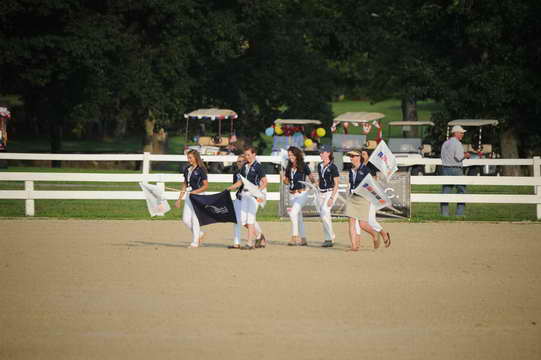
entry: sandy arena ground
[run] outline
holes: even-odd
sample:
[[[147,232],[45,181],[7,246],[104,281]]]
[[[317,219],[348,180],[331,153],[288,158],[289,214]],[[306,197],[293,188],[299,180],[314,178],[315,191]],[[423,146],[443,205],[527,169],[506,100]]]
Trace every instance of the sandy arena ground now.
[[[541,359],[541,224],[444,223],[418,224],[392,223],[386,225],[392,234],[392,248],[373,251],[366,240],[361,252],[346,253],[345,223],[337,224],[338,246],[331,249],[318,248],[322,232],[319,222],[307,224],[310,248],[285,246],[289,233],[289,223],[262,223],[263,229],[273,243],[268,248],[251,251],[226,250],[232,238],[230,224],[207,226],[207,245],[198,249],[186,249],[190,235],[180,222],[159,221],[0,220],[0,359],[400,359]]]

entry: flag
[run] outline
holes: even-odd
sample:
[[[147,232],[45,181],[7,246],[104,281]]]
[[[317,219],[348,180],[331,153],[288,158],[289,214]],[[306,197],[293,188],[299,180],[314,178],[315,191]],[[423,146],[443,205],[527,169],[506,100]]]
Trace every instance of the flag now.
[[[262,207],[263,208],[264,208],[266,204],[267,199],[267,194],[266,190],[262,190],[257,187],[259,186],[257,186],[244,177],[244,176],[240,175],[240,177],[242,181],[244,186],[244,190],[248,190],[252,196],[259,199],[263,199],[263,202],[258,204]]]
[[[394,155],[390,150],[384,140],[382,140],[375,149],[369,158],[369,162],[370,162],[379,169],[387,181],[391,178],[394,173],[398,170],[397,163],[396,159]]]
[[[141,188],[146,199],[147,207],[151,217],[158,216],[164,216],[171,209],[167,201],[164,197],[163,189],[157,185],[139,182]]]
[[[223,223],[228,222],[237,223],[235,212],[231,196],[229,191],[225,190],[217,194],[209,195],[189,194],[193,208],[201,226],[220,222]]]
[[[392,202],[385,192],[381,187],[373,178],[369,173],[358,186],[352,192],[363,197],[370,202],[376,207],[376,210],[386,207],[393,209]]]
[[[298,181],[303,184],[307,187],[309,194],[309,198],[311,198],[314,205],[318,213],[320,213],[321,212],[320,205],[319,201],[321,193],[319,189],[319,187],[314,186],[312,183],[304,181]]]

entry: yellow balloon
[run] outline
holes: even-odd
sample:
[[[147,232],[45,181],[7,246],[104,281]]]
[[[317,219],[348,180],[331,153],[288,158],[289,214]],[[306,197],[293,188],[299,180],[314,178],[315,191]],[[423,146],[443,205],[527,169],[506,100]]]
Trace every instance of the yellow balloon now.
[[[305,147],[311,147],[313,144],[312,140],[310,139],[306,139],[304,143]]]
[[[316,131],[316,132],[319,137],[324,137],[326,133],[326,132],[324,128],[318,128]]]
[[[280,126],[276,126],[274,129],[274,132],[278,135],[282,135],[284,133],[281,127]]]

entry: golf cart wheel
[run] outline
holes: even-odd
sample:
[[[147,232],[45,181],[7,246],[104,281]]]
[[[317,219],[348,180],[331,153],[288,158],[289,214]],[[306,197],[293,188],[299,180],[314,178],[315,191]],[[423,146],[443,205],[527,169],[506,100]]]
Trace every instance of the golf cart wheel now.
[[[424,172],[422,168],[420,167],[413,167],[411,170],[411,176],[423,176],[424,174]]]

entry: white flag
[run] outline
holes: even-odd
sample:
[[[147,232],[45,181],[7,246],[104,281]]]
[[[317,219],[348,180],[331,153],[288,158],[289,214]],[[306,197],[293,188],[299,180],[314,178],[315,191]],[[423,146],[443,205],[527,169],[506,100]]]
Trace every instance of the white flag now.
[[[304,181],[298,181],[303,184],[307,187],[309,193],[309,197],[312,198],[313,203],[319,214],[320,212],[320,204],[319,202],[321,193],[319,189],[319,187],[314,186],[312,183]]]
[[[139,184],[144,194],[146,200],[149,213],[152,217],[157,216],[163,216],[171,209],[167,201],[164,197],[163,189],[156,185],[140,182]]]
[[[280,149],[280,161],[282,169],[286,169],[289,159],[288,151],[284,149]]]
[[[392,202],[385,192],[378,183],[374,181],[373,177],[369,173],[358,186],[352,192],[363,197],[367,200],[371,202],[376,208],[376,210],[386,207],[393,209]]]
[[[244,187],[244,189],[249,191],[252,196],[256,198],[263,199],[263,203],[257,203],[263,208],[265,207],[267,199],[267,194],[266,190],[262,190],[257,187],[259,186],[257,186],[244,177],[244,176],[240,175],[240,177],[243,183]]]
[[[397,163],[396,159],[394,155],[390,150],[384,141],[382,140],[378,145],[370,156],[369,161],[379,169],[387,181],[391,178],[394,173],[398,170]]]

